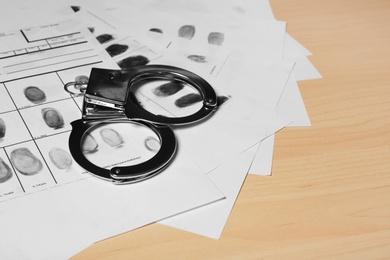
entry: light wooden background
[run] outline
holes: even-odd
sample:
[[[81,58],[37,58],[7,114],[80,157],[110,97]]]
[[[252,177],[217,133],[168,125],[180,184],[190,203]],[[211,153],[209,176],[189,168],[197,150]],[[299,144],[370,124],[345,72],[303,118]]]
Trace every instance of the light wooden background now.
[[[311,60],[324,78],[299,83],[313,126],[309,128],[289,128],[277,133],[272,177],[248,176],[220,240],[213,240],[158,224],[154,224],[98,243],[78,254],[74,259],[390,259],[390,0],[271,0],[276,19],[288,22],[288,32],[312,52]]]

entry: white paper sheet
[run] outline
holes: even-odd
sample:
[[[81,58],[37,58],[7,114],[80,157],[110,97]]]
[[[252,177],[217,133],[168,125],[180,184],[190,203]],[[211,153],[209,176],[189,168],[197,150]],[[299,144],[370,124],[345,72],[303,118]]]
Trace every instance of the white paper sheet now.
[[[297,57],[305,56],[307,57],[312,55],[312,53],[311,52],[288,33],[286,33],[285,40],[285,49],[284,54],[285,58],[293,58],[294,56]]]
[[[312,63],[310,62],[309,58],[305,57],[301,57],[301,58],[294,59],[294,62],[296,62],[296,65],[294,69],[294,75],[297,81],[308,80],[318,79],[322,78],[322,76]]]
[[[311,126],[311,121],[305,106],[304,101],[300,92],[299,87],[293,75],[289,80],[283,94],[282,95],[279,103],[277,107],[277,113],[285,118],[289,118],[292,122],[287,126],[291,127],[294,126],[298,126],[307,127]]]
[[[258,146],[258,147],[257,151],[249,170],[249,173],[257,175],[266,176],[271,176],[272,174],[272,169],[273,157],[274,147],[275,135],[271,135],[265,139],[261,141],[261,142]]]
[[[282,117],[287,118],[292,122],[286,127],[303,127],[307,127],[311,126],[311,122],[303,100],[297,83],[295,79],[294,75],[292,75],[289,80],[276,109],[279,115],[284,116]],[[272,165],[274,144],[274,140],[275,136],[266,138],[268,139],[263,140],[259,146],[258,151],[255,157],[250,169],[250,173],[258,175],[269,176],[272,174]]]
[[[278,104],[281,97],[284,91],[288,81],[293,71],[295,63],[276,59],[267,59],[263,58],[255,61],[252,57],[246,57],[238,61],[232,59],[228,61],[223,69],[218,75],[218,81],[225,84],[229,84],[249,95],[249,94],[260,103],[273,111]]]
[[[291,122],[287,127],[299,126],[303,127],[307,127],[311,126],[311,122],[305,106],[297,83],[294,77],[295,76],[291,76],[277,106],[276,110],[279,114],[285,118],[289,118]],[[275,136],[272,135],[260,143],[257,153],[254,159],[250,169],[250,173],[258,175],[269,176],[272,174],[272,167],[274,144],[274,140]]]
[[[160,221],[163,224],[212,238],[219,239],[222,234],[224,228],[246,176],[251,162],[256,151],[256,147],[254,147],[237,156],[237,157],[224,164],[211,172],[208,175],[213,182],[227,195],[226,199],[182,214]]]

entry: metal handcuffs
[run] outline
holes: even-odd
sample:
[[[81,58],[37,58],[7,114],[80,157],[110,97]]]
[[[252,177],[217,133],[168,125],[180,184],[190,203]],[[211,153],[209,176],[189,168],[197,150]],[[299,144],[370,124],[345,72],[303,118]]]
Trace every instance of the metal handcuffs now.
[[[211,115],[217,109],[217,96],[211,85],[201,77],[189,71],[176,67],[164,65],[147,65],[125,70],[116,70],[92,68],[88,82],[70,82],[65,85],[65,90],[71,94],[84,96],[82,114],[82,118],[71,123],[72,129],[69,139],[69,147],[71,155],[78,164],[93,175],[116,184],[124,184],[138,182],[154,176],[161,172],[171,161],[176,151],[177,145],[177,140],[170,126],[187,124],[199,121]],[[114,167],[110,169],[102,168],[89,161],[83,153],[81,143],[86,133],[103,124],[122,122],[141,125],[150,129],[160,138],[161,146],[155,156],[144,162],[133,166]],[[154,114],[142,108],[139,103],[132,88],[138,81],[159,79],[183,82],[192,86],[200,93],[203,99],[202,107],[193,114],[181,117],[166,117]]]

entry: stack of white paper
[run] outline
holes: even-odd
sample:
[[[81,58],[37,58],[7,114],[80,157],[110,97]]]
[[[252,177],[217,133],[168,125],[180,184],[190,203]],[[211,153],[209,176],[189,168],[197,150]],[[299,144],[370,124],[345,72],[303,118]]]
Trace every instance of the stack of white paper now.
[[[311,125],[297,82],[322,77],[308,59],[311,53],[286,33],[286,22],[275,20],[268,0],[235,1],[217,0],[207,1],[153,0],[143,1],[129,0],[69,1],[40,1],[32,5],[22,2],[9,2],[14,8],[2,15],[10,24],[0,26],[0,83],[0,174],[8,170],[13,176],[0,182],[0,257],[20,259],[66,258],[92,243],[157,221],[164,224],[216,239],[220,237],[247,174],[271,175],[274,138],[276,133],[285,127]],[[70,122],[80,117],[82,98],[72,97],[63,90],[63,84],[74,80],[76,76],[87,75],[92,67],[127,69],[135,59],[146,64],[165,64],[185,68],[198,74],[211,83],[218,95],[227,98],[212,117],[205,122],[187,127],[173,128],[179,142],[178,153],[172,164],[162,173],[144,182],[122,186],[115,186],[92,177],[75,163],[62,167],[49,154],[54,149],[67,151]],[[63,126],[49,130],[42,120],[42,112],[46,107],[63,114]],[[27,159],[42,165],[30,176],[21,170],[15,157],[18,151],[22,161]],[[25,93],[29,87],[39,88],[47,94],[44,99],[34,100]],[[13,17],[30,17],[12,24]]]

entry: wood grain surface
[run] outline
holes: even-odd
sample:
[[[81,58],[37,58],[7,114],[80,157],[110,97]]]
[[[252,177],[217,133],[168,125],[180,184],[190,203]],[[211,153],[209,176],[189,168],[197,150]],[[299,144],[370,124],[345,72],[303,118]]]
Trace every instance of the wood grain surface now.
[[[310,58],[324,79],[298,82],[313,126],[307,127],[287,128],[277,134],[273,166],[273,176],[267,177],[249,175],[246,180],[220,240],[214,240],[157,224],[150,225],[95,244],[76,255],[73,259],[390,259],[390,0],[270,0],[277,19],[287,21],[287,31],[314,54]]]

